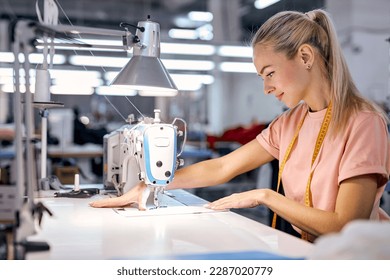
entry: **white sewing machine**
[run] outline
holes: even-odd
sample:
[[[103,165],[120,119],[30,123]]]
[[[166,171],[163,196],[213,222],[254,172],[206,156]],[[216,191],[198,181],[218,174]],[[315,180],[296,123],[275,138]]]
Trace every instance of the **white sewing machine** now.
[[[143,195],[143,203],[145,206],[151,192],[155,193],[154,194],[153,202],[155,207],[159,207],[159,194],[163,192],[165,186],[173,180],[176,169],[183,164],[183,160],[178,158],[180,156],[184,146],[186,137],[186,123],[181,119],[176,118],[172,124],[161,123],[159,115],[161,110],[154,110],[155,114],[154,118],[144,118],[141,122],[134,124],[128,124],[104,136],[103,173],[104,188],[109,189],[115,188],[119,196],[128,191],[141,181],[144,181],[147,187]],[[177,122],[181,122],[183,129],[179,129]]]

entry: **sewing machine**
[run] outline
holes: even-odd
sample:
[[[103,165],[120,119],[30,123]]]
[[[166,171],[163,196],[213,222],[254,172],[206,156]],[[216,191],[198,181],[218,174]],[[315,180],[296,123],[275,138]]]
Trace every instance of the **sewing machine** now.
[[[147,187],[143,194],[142,202],[145,207],[151,192],[153,194],[153,203],[155,207],[159,207],[159,195],[164,191],[164,187],[173,180],[176,169],[184,163],[182,159],[179,159],[185,143],[186,135],[186,123],[181,119],[176,118],[172,124],[162,123],[160,119],[160,110],[156,109],[154,118],[149,118],[145,117],[142,121],[134,124],[130,117],[127,124],[116,130],[104,136],[103,157],[103,180],[105,189],[115,189],[119,196],[128,191],[141,181],[144,181]],[[180,122],[183,129],[179,129]]]

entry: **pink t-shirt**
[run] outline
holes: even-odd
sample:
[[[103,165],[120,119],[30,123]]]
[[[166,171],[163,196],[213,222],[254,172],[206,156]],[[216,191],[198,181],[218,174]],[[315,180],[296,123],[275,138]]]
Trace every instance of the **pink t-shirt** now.
[[[379,185],[376,196],[375,202],[370,219],[379,220],[379,203],[389,176],[388,157],[389,152],[387,127],[385,121],[378,114],[366,111],[360,112],[350,120],[344,132],[332,138],[329,131],[325,138],[316,160],[311,168],[312,156],[316,141],[326,110],[326,109],[316,112],[308,112],[298,137],[285,166],[282,176],[282,182],[286,197],[304,204],[304,197],[309,174],[314,169],[311,187],[313,207],[327,211],[334,211],[339,185],[345,179],[364,174],[378,174]],[[308,109],[306,103],[302,103],[281,115],[272,122],[267,129],[257,136],[257,139],[266,150],[281,162],[292,139],[298,124]]]

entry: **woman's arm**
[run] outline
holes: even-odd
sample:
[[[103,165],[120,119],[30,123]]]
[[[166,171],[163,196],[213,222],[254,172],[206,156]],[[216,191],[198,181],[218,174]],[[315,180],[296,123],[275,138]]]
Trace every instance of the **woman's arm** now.
[[[166,189],[189,188],[196,188],[216,185],[224,183],[241,174],[256,168],[274,159],[259,143],[256,139],[255,139],[230,153],[222,157],[204,161],[185,167],[176,171],[174,179],[172,183]]]
[[[224,183],[238,175],[253,169],[274,159],[258,142],[256,138],[250,142],[227,155],[219,158],[203,161],[180,169],[175,172],[174,180],[168,185],[166,189],[190,188],[196,188],[210,186]],[[136,202],[142,210],[142,205],[141,201],[142,193],[146,186],[142,182],[120,197],[106,199],[95,201],[90,204],[93,207],[121,207]]]
[[[305,231],[315,236],[327,233],[340,231],[343,226],[350,221],[357,219],[368,219],[372,210],[378,185],[377,184],[377,176],[374,174],[355,177],[345,180],[340,184],[339,191],[334,212],[329,212],[309,207],[287,198],[269,189],[258,189],[247,192],[232,195],[221,199],[209,204],[208,207],[215,209],[241,208],[252,207],[259,205],[265,205],[280,216],[292,224]]]

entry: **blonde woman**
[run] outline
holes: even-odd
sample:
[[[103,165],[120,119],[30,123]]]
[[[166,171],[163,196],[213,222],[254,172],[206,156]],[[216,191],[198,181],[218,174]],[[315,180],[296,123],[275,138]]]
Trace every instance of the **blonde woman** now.
[[[205,187],[220,184],[228,181],[240,174],[256,168],[275,159],[279,160],[279,183],[283,183],[285,195],[270,189],[257,189],[232,195],[213,202],[206,206],[215,209],[244,208],[265,205],[275,213],[273,226],[278,215],[288,221],[305,240],[312,241],[318,236],[332,232],[338,232],[350,221],[361,219],[379,220],[389,217],[378,206],[389,176],[387,119],[380,109],[360,95],[351,77],[340,48],[332,22],[328,14],[322,10],[314,10],[307,13],[293,12],[282,12],[275,15],[262,25],[253,38],[253,61],[259,75],[264,81],[264,92],[268,95],[273,95],[290,109],[279,116],[251,142],[223,157],[202,162],[178,170],[168,189]],[[145,186],[141,183],[121,197],[92,202],[91,207],[114,207],[127,205],[138,201]]]

